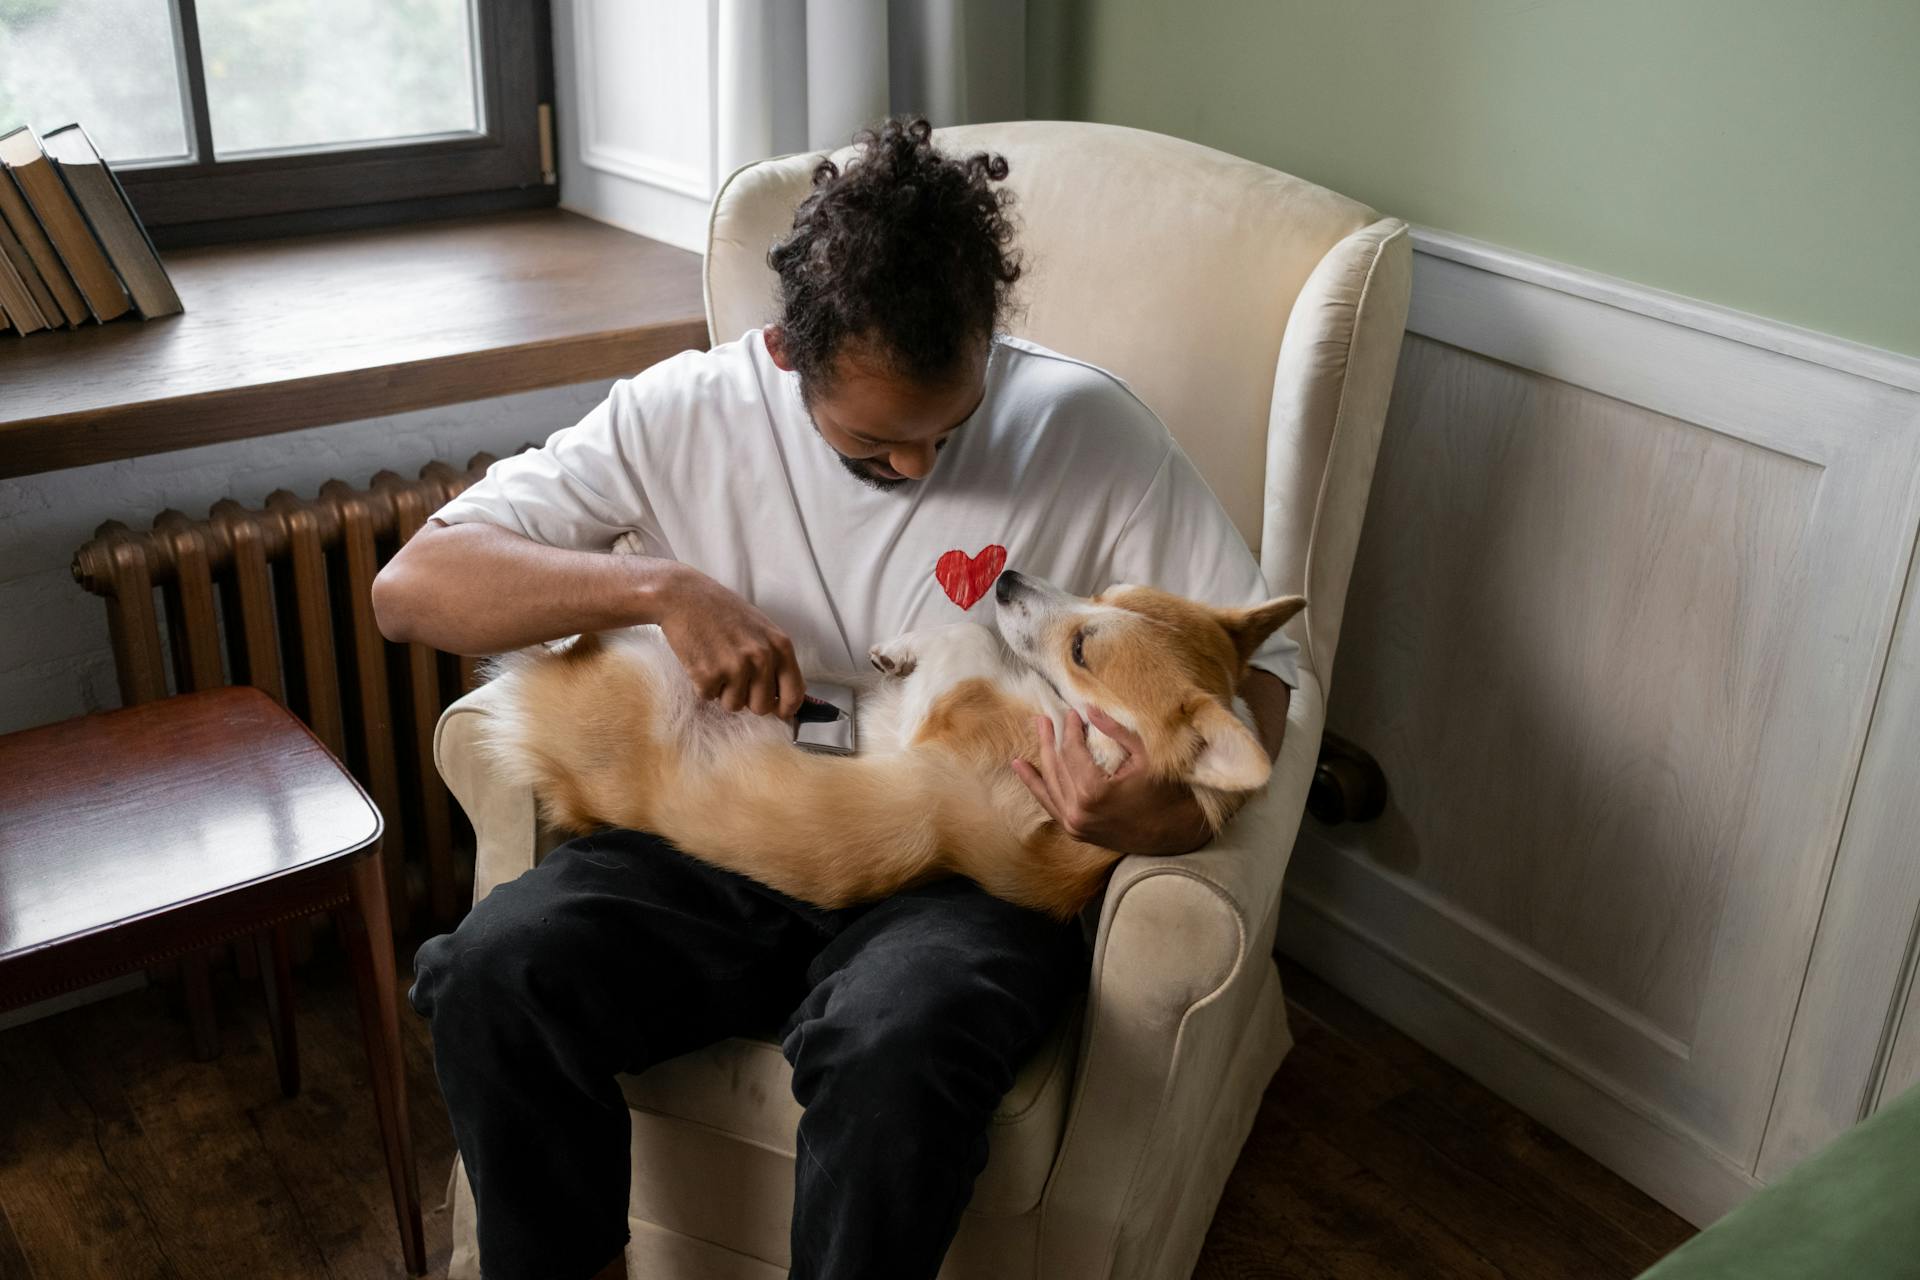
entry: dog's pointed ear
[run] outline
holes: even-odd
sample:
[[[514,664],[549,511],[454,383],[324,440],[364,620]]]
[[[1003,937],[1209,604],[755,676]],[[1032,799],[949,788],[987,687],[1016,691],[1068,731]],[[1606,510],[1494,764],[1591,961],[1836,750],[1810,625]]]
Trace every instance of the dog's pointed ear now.
[[[1253,790],[1265,784],[1271,772],[1271,762],[1262,744],[1246,724],[1212,697],[1200,695],[1192,719],[1193,728],[1200,736],[1202,745],[1192,764],[1187,781],[1191,784],[1228,792],[1241,792]]]
[[[1233,641],[1242,662],[1250,658],[1270,635],[1303,609],[1308,604],[1304,596],[1293,595],[1275,598],[1259,605],[1241,609],[1221,610],[1218,615],[1221,624]]]

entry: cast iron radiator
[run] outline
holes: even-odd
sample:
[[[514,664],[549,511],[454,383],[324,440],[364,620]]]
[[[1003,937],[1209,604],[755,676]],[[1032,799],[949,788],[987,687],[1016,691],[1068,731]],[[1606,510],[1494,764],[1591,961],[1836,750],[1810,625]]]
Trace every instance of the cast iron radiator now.
[[[406,928],[415,907],[424,904],[440,925],[456,919],[463,904],[454,853],[454,805],[432,762],[432,737],[440,711],[472,684],[472,663],[419,644],[393,645],[378,634],[369,589],[379,568],[442,504],[481,476],[494,458],[483,452],[462,471],[442,462],[428,463],[414,480],[383,470],[363,489],[329,480],[311,500],[278,490],[257,511],[223,499],[200,521],[169,509],[145,532],[109,520],[76,553],[71,571],[84,589],[105,598],[121,699],[128,706],[183,692],[234,684],[251,684],[294,711],[364,784],[385,818],[385,871],[396,932]]]

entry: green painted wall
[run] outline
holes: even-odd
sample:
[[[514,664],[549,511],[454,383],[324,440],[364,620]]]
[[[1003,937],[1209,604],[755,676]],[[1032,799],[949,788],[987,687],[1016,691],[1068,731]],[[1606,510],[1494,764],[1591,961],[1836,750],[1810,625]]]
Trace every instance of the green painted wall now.
[[[1307,178],[1417,222],[1883,348],[1920,356],[1920,0],[1029,0],[1029,113],[1132,125],[1192,139]]]

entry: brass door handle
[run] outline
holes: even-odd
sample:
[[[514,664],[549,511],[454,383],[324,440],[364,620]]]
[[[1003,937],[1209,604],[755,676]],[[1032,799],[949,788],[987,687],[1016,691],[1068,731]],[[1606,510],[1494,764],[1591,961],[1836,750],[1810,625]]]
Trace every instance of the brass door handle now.
[[[1306,802],[1307,812],[1324,825],[1372,821],[1384,811],[1388,792],[1386,779],[1378,764],[1365,750],[1333,733],[1324,733],[1317,764]]]

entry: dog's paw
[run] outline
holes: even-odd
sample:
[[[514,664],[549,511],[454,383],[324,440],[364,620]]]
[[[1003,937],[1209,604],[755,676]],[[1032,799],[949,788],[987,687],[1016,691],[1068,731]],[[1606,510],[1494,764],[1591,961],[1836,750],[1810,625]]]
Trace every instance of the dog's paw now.
[[[872,646],[869,651],[869,660],[873,667],[885,675],[898,678],[910,675],[916,666],[917,657],[911,645],[906,643],[903,638]]]

